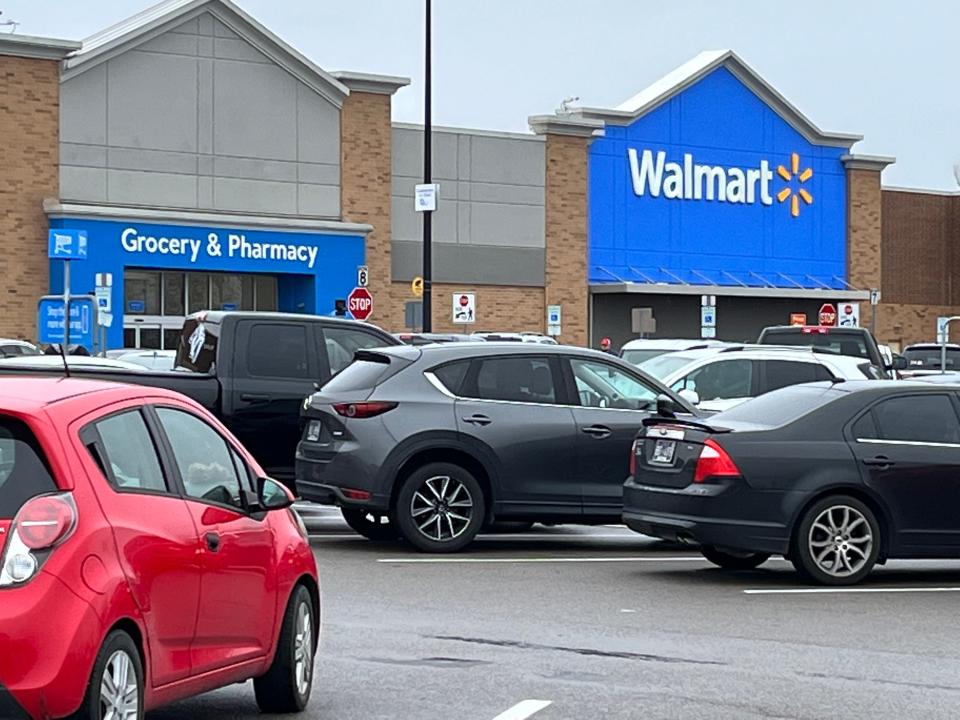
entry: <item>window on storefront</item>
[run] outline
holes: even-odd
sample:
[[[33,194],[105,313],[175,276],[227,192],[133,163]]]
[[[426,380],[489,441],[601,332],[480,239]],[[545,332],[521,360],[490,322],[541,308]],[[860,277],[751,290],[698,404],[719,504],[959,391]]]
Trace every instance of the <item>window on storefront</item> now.
[[[141,315],[161,315],[161,303],[160,296],[161,274],[155,271],[128,271],[124,277],[125,289],[124,311],[126,314]]]
[[[166,271],[136,269],[127,271],[124,276],[125,294],[124,314],[128,316],[124,328],[124,347],[137,348],[172,349],[177,348],[184,315],[206,310],[276,311],[278,307],[278,282],[276,276],[244,274]]]

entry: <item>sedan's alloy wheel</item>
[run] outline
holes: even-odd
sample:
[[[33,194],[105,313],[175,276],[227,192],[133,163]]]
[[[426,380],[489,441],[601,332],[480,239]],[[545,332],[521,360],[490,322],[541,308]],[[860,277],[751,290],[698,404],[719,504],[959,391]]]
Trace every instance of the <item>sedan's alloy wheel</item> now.
[[[872,556],[874,538],[870,523],[858,509],[845,505],[837,505],[826,508],[816,518],[810,528],[808,539],[809,554],[821,571],[833,577],[842,578],[854,575],[862,570]]]
[[[117,650],[110,656],[101,678],[100,697],[101,720],[137,720],[139,716],[139,705],[140,701],[137,672],[131,659],[125,650]]]
[[[414,493],[410,503],[410,514],[420,533],[431,540],[438,542],[446,542],[456,539],[467,529],[470,524],[474,508],[474,501],[468,488],[457,479],[449,476],[437,476],[426,479]]]

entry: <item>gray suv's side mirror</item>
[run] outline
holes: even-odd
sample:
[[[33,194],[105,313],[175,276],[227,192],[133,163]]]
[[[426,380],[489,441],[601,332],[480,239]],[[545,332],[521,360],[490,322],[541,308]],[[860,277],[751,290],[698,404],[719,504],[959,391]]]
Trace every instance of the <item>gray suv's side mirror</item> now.
[[[260,506],[265,510],[270,511],[284,509],[294,505],[294,499],[286,488],[276,481],[270,478],[263,477],[258,479],[258,498]]]

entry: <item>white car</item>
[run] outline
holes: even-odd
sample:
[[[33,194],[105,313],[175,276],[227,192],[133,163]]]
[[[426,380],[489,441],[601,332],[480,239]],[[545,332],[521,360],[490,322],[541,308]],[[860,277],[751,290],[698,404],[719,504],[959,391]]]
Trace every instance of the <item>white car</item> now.
[[[725,347],[700,349],[658,356],[641,365],[641,370],[655,377],[704,411],[719,412],[729,409],[749,399],[779,388],[808,382],[880,379],[876,369],[864,359],[793,348],[780,348],[769,346],[730,345]]]
[[[670,353],[699,349],[721,347],[728,346],[726,342],[714,340],[676,339],[635,339],[624,344],[620,352],[621,358],[630,363],[637,366],[653,358]]]

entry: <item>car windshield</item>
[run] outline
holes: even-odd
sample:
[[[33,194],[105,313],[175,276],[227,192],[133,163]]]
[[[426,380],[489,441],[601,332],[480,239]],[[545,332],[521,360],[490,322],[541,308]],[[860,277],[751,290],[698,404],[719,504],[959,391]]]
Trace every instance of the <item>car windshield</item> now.
[[[903,353],[907,360],[909,369],[941,369],[941,347],[930,346],[924,347],[907,348]],[[948,348],[946,354],[946,366],[947,371],[960,369],[960,350]]]
[[[711,425],[723,427],[725,421],[772,427],[778,427],[793,422],[823,405],[839,397],[841,393],[832,387],[821,384],[812,385],[795,385],[770,392],[749,400],[711,418]]]
[[[38,495],[55,492],[57,488],[35,436],[23,422],[0,414],[0,518],[8,519],[13,518],[26,501]]]
[[[642,349],[624,349],[622,352],[622,359],[636,366],[642,366],[645,362],[668,353],[672,351],[666,349],[648,348]]]
[[[669,353],[660,355],[640,364],[639,366],[641,370],[655,378],[662,380],[692,362],[695,358],[675,353]]]
[[[805,347],[812,347],[819,352],[824,352],[839,355],[869,359],[870,357],[864,337],[861,333],[821,331],[806,332],[792,329],[766,331],[763,335],[763,344],[772,345],[781,345]]]

